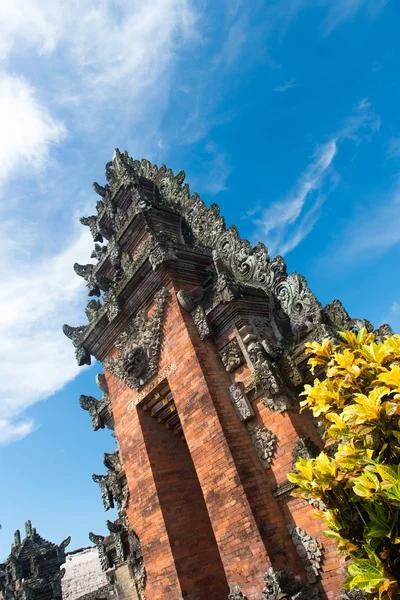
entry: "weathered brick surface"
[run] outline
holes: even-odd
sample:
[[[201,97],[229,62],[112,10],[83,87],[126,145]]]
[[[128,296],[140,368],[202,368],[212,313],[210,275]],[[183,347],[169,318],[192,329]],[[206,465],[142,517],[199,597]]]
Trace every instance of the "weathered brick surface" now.
[[[321,535],[321,523],[312,517],[313,508],[306,502],[292,497],[279,501],[272,496],[272,489],[275,484],[284,482],[293,462],[292,454],[296,441],[305,435],[321,443],[308,415],[290,411],[280,414],[265,407],[261,397],[254,402],[257,422],[264,425],[278,436],[277,451],[270,470],[264,470],[255,452],[246,425],[239,421],[226,391],[233,380],[246,380],[251,376],[248,367],[242,367],[233,376],[225,372],[214,341],[201,341],[190,316],[182,310],[176,299],[176,290],[171,285],[171,296],[167,309],[159,371],[168,381],[183,428],[185,440],[177,438],[135,403],[153,390],[155,384],[151,381],[138,393],[124,385],[120,380],[107,373],[117,436],[130,490],[128,518],[141,540],[147,573],[146,597],[150,600],[177,600],[181,598],[192,600],[208,597],[218,600],[227,599],[228,585],[240,585],[250,600],[259,600],[265,572],[270,565],[275,569],[284,568],[305,578],[305,572],[287,530],[288,525],[298,525],[323,544],[325,552],[320,584],[324,598],[337,597],[343,575],[343,561],[337,554],[334,543]]]

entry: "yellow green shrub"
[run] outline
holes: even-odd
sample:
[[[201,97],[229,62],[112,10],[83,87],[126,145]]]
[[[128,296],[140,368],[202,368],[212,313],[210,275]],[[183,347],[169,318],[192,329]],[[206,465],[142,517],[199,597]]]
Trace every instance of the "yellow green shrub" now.
[[[370,598],[384,600],[397,598],[400,590],[400,386],[400,335],[394,335],[382,342],[376,343],[373,335],[364,328],[357,333],[347,331],[340,334],[341,342],[337,344],[332,339],[307,344],[307,351],[310,355],[309,364],[326,373],[323,380],[316,378],[313,385],[306,385],[303,393],[302,410],[309,409],[325,425],[326,451],[314,459],[300,459],[296,464],[296,471],[288,475],[289,480],[297,485],[296,494],[318,500],[324,508],[316,513],[326,524],[325,536],[335,539],[340,550],[349,557],[349,576],[344,584],[350,589],[358,588],[367,593]]]

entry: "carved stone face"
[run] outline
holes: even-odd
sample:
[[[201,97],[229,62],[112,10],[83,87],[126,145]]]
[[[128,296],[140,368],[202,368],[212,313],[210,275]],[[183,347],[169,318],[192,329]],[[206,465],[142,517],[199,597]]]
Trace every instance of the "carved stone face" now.
[[[125,369],[129,375],[135,377],[139,377],[144,374],[147,369],[148,365],[148,360],[146,355],[143,349],[139,346],[134,346],[128,349],[124,357],[124,365]]]

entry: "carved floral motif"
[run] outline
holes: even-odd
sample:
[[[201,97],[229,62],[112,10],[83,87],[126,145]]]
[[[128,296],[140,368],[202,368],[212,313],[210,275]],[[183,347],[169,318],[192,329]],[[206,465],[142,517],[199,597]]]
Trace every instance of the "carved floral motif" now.
[[[254,417],[254,411],[249,400],[248,399],[244,390],[244,387],[242,383],[233,383],[228,389],[229,395],[233,404],[239,420],[243,422],[248,420]]]
[[[234,372],[238,368],[245,363],[245,359],[238,343],[236,339],[234,339],[231,341],[219,351],[223,365],[228,372]]]
[[[265,469],[270,468],[270,464],[272,461],[276,448],[277,436],[265,427],[249,422],[247,425],[256,453],[259,458],[261,463]]]
[[[312,537],[299,527],[289,527],[288,530],[295,546],[296,550],[302,561],[309,583],[315,583],[321,569],[322,555],[322,547],[316,539]]]
[[[116,345],[120,353],[117,358],[109,358],[103,361],[103,367],[134,389],[138,389],[157,372],[165,308],[169,293],[166,288],[162,288],[154,297],[154,311],[149,319],[144,311],[140,311],[125,331],[118,338]]]

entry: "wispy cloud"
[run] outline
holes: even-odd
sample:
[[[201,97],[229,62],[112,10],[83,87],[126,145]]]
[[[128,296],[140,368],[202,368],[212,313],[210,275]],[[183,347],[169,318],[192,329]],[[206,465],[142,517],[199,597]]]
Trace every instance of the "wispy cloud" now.
[[[211,142],[206,145],[206,150],[210,157],[210,163],[207,169],[207,175],[205,181],[202,186],[205,191],[212,195],[215,195],[228,189],[226,185],[227,180],[231,172],[231,168],[227,160],[227,154],[220,151],[214,142]]]
[[[0,300],[0,334],[2,342],[0,444],[22,438],[36,427],[27,410],[32,404],[48,397],[60,389],[80,372],[75,363],[70,341],[62,335],[62,323],[80,324],[86,295],[82,280],[72,270],[74,262],[87,263],[93,244],[85,227],[79,233],[71,224],[71,214],[82,213],[88,198],[79,189],[87,189],[85,147],[88,154],[105,139],[111,150],[114,136],[126,135],[126,123],[144,132],[151,122],[152,147],[155,153],[162,144],[159,124],[167,108],[173,73],[180,51],[189,41],[196,38],[195,15],[188,0],[156,0],[151,3],[106,0],[95,6],[87,0],[69,3],[46,0],[23,0],[3,3],[0,12],[1,39],[0,44],[0,127],[3,134],[0,141],[1,175],[0,276],[4,284]],[[81,141],[78,150],[73,149],[66,164],[59,163],[53,150],[65,143],[75,143],[79,134],[88,128],[93,133]],[[15,64],[21,69],[33,60],[41,75],[34,80],[28,66],[26,74],[16,74]],[[224,166],[222,154],[213,156],[214,163]],[[141,139],[141,148],[144,153],[146,142],[144,134]],[[75,151],[78,155],[79,171],[73,159]]]
[[[390,140],[388,144],[387,151],[387,157],[392,159],[393,158],[400,158],[400,137],[395,137]]]
[[[292,190],[281,200],[272,204],[262,211],[259,217],[253,221],[256,227],[254,238],[262,238],[267,244],[271,254],[279,253],[286,254],[292,250],[310,233],[320,216],[320,208],[327,197],[337,185],[339,178],[333,167],[333,163],[341,143],[345,140],[351,140],[358,143],[362,140],[369,140],[371,135],[379,129],[380,117],[372,110],[368,101],[363,99],[352,114],[344,122],[340,128],[331,138],[328,142],[319,146],[311,158],[310,162],[298,179]]]
[[[3,265],[2,275],[6,277],[7,284],[3,289],[0,299],[0,327],[2,339],[2,358],[0,362],[0,375],[2,382],[0,433],[0,443],[6,443],[20,438],[31,431],[35,426],[33,420],[24,416],[26,410],[31,404],[49,396],[78,374],[78,368],[73,359],[70,341],[62,335],[61,329],[64,322],[78,323],[82,322],[81,307],[85,294],[82,280],[75,275],[71,265],[77,260],[86,263],[92,243],[87,231],[77,232],[71,244],[58,254],[46,260],[42,258],[22,264],[14,271],[13,264]]]
[[[273,89],[274,92],[284,92],[292,88],[296,87],[295,81],[292,79],[288,81],[287,81],[282,84],[277,86],[274,88]]]
[[[389,0],[335,0],[331,3],[330,0],[326,3],[331,6],[327,16],[323,22],[321,27],[324,34],[327,35],[331,34],[337,27],[347,20],[351,19],[362,9],[369,18],[375,18],[380,13]]]
[[[364,205],[362,213],[357,216],[357,227],[349,226],[341,233],[340,243],[336,243],[328,249],[327,256],[320,259],[332,265],[340,265],[341,270],[345,264],[353,266],[376,260],[400,242],[400,179],[391,193],[379,199],[379,202],[375,201],[368,206]],[[397,305],[393,305],[395,310]]]
[[[59,143],[64,137],[66,132],[64,125],[50,115],[46,107],[39,101],[33,88],[24,78],[17,77],[4,74],[0,74],[0,129],[2,133],[0,144],[0,159],[2,166],[0,174],[0,182],[5,180],[11,173],[22,167],[26,176],[26,169],[43,169],[48,159],[51,145]]]

